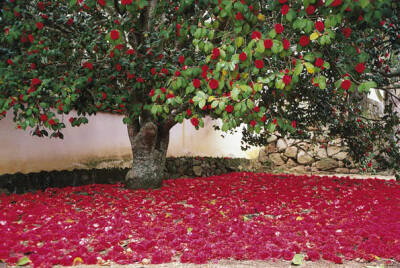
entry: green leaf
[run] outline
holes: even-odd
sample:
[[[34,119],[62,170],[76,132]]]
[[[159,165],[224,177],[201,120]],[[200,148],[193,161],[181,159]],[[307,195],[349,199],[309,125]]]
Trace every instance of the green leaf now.
[[[299,61],[296,65],[294,72],[294,74],[298,76],[303,70],[303,64],[300,62]]]
[[[201,110],[205,105],[206,103],[206,101],[207,100],[203,99],[201,100],[200,100],[198,105]]]
[[[360,0],[360,4],[362,8],[363,8],[367,7],[370,3],[370,0]]]
[[[254,108],[254,104],[252,100],[248,99],[247,99],[246,103],[247,101],[247,106],[249,109],[253,109]]]
[[[240,36],[241,37],[237,37],[235,41],[235,44],[237,48],[241,47],[242,46],[244,42],[244,38]]]
[[[290,10],[286,15],[286,19],[291,22],[296,16],[296,14],[291,8]]]
[[[275,30],[276,29],[272,29],[268,34],[268,35],[271,39],[275,38],[277,34]]]
[[[267,130],[271,133],[273,133],[275,131],[276,127],[276,125],[271,122],[269,122],[267,126]]]
[[[20,258],[17,263],[17,266],[23,266],[28,264],[29,262],[30,264],[30,260],[28,256],[23,256],[25,257]]]
[[[264,42],[263,40],[259,40],[257,41],[256,52],[260,53],[263,53],[265,50]]]
[[[295,265],[301,265],[304,259],[303,255],[301,254],[295,254],[292,260],[292,264]]]

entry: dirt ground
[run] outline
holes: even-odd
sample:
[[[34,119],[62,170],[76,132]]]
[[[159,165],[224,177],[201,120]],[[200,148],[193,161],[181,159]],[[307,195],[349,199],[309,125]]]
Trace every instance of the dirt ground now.
[[[281,268],[298,267],[311,268],[384,268],[400,268],[400,263],[384,264],[384,261],[379,261],[372,263],[362,263],[354,261],[347,261],[342,264],[336,264],[323,260],[315,262],[304,261],[302,265],[298,266],[294,266],[288,261],[278,260],[280,261],[242,261],[220,260],[218,263],[196,264],[168,263],[155,265],[149,264],[115,265],[111,265],[111,267],[116,268],[226,268]],[[87,268],[92,268],[97,266],[82,265],[74,267]]]

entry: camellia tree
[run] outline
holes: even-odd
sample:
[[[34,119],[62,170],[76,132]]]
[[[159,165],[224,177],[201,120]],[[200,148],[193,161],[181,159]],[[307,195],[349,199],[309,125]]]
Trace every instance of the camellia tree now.
[[[172,1],[150,0],[79,0],[63,1],[7,0],[1,6],[0,112],[3,116],[12,108],[17,129],[31,128],[33,135],[63,138],[62,130],[68,124],[78,126],[88,121],[85,116],[101,112],[121,113],[127,126],[133,153],[133,166],[126,178],[126,185],[131,188],[144,188],[161,186],[170,128],[187,118],[197,128],[202,127],[204,116],[222,119],[222,131],[228,131],[246,123],[248,133],[266,133],[276,131],[301,135],[306,132],[308,126],[318,123],[332,123],[331,113],[346,114],[355,106],[348,99],[356,99],[378,85],[371,74],[375,60],[368,51],[371,38],[375,38],[382,21],[392,16],[399,3],[391,0],[208,0],[186,0]],[[77,110],[78,117],[65,116],[72,110]]]

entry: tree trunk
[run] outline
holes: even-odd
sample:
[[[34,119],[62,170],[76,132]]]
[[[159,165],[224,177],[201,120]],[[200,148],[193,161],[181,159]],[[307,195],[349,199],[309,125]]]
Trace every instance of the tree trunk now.
[[[147,122],[140,126],[128,125],[128,134],[130,139],[133,156],[133,165],[131,170],[127,174],[125,180],[126,187],[132,189],[144,189],[161,187],[164,176],[164,172],[166,160],[166,156],[169,140],[169,129],[171,128],[162,125],[158,126],[152,122]]]

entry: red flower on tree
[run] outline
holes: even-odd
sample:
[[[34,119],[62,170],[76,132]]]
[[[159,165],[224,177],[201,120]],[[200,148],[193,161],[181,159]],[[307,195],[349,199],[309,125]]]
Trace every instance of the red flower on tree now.
[[[225,109],[226,112],[231,113],[234,111],[234,106],[230,105],[227,105]]]
[[[198,79],[194,79],[193,78],[192,83],[195,88],[200,88],[201,84],[201,81]]]
[[[255,125],[257,124],[255,120],[251,120],[250,123],[251,126],[253,127],[257,126]]]
[[[214,48],[212,51],[212,53],[211,58],[213,59],[217,59],[220,55],[220,49],[218,48]]]
[[[360,74],[364,72],[366,68],[364,63],[358,63],[355,68],[356,71]]]
[[[292,79],[292,77],[288,75],[284,75],[283,78],[283,82],[285,85],[289,85]]]
[[[315,10],[315,7],[313,5],[309,5],[306,9],[306,13],[309,15],[310,15],[314,14]]]
[[[331,4],[330,6],[332,7],[336,7],[341,5],[342,4],[342,0],[334,0]]]
[[[263,60],[255,60],[255,67],[259,69],[262,69],[264,67],[264,63]]]
[[[284,28],[282,24],[275,24],[275,31],[277,34],[281,34],[284,30]]]
[[[316,21],[315,23],[315,27],[317,31],[322,32],[320,33],[324,32],[325,25],[324,24],[322,21]]]
[[[267,50],[268,49],[272,48],[273,44],[273,41],[270,39],[266,39],[264,42],[264,46]]]
[[[341,83],[341,87],[342,89],[347,90],[351,87],[352,83],[350,80],[347,79],[345,80]]]
[[[209,87],[212,89],[217,89],[219,86],[219,84],[217,80],[215,79],[210,79],[209,83]]]
[[[239,57],[240,61],[245,61],[247,58],[247,54],[245,52],[241,52],[243,53],[240,53]]]
[[[244,18],[241,12],[238,12],[235,17],[236,20],[243,20]]]
[[[309,36],[307,35],[303,35],[302,37],[301,35],[299,42],[300,46],[304,46],[303,47],[307,46],[310,42]]]
[[[315,66],[317,67],[321,67],[324,63],[324,60],[321,58],[316,58],[315,62]]]
[[[124,5],[128,5],[132,4],[133,0],[121,0],[121,4]]]
[[[288,50],[290,47],[290,41],[286,39],[285,38],[282,42],[282,43],[284,50]]]
[[[351,28],[347,27],[346,27],[342,29],[342,33],[346,38],[347,39],[349,38],[352,32]]]
[[[253,39],[261,39],[261,33],[258,31],[253,31],[251,37]]]
[[[197,127],[199,125],[199,121],[197,117],[192,117],[194,118],[190,118],[192,119],[190,120],[193,126]]]
[[[289,11],[289,6],[287,5],[283,5],[281,9],[281,13],[282,15],[286,15]]]
[[[110,33],[110,38],[113,40],[118,40],[120,38],[120,34],[118,30],[112,30]]]
[[[42,30],[44,26],[45,25],[41,22],[38,22],[37,21],[36,26],[39,30]]]

